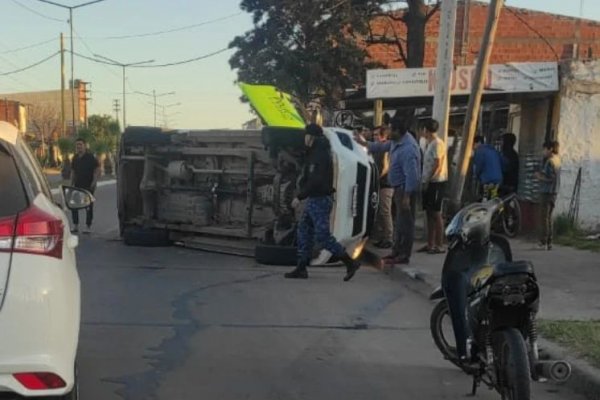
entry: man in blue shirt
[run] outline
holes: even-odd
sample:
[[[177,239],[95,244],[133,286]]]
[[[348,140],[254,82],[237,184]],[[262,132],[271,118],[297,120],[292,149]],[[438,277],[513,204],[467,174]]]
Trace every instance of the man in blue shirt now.
[[[418,143],[408,131],[406,121],[395,118],[392,119],[390,140],[383,142],[366,142],[362,137],[357,137],[357,141],[366,146],[371,153],[389,152],[390,158],[390,165],[388,173],[389,183],[394,190],[394,202],[396,210],[396,217],[394,229],[395,237],[392,253],[383,259],[387,264],[408,264],[411,256],[414,239],[416,204],[417,194],[421,187],[421,152]]]
[[[475,175],[482,186],[484,199],[489,199],[498,197],[499,187],[502,181],[502,159],[500,154],[493,146],[484,143],[484,136],[476,136],[474,140],[474,150],[473,163]]]

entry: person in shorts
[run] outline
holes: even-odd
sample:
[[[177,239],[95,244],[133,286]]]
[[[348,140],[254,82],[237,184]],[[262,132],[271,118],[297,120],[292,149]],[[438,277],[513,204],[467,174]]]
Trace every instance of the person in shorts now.
[[[439,125],[437,121],[433,119],[428,119],[422,124],[421,131],[427,142],[423,160],[422,189],[423,189],[422,198],[423,207],[426,212],[427,222],[427,244],[418,250],[420,252],[426,252],[430,254],[436,254],[443,253],[443,232],[444,226],[442,216],[442,202],[445,194],[448,177],[447,150],[444,141],[437,136]]]

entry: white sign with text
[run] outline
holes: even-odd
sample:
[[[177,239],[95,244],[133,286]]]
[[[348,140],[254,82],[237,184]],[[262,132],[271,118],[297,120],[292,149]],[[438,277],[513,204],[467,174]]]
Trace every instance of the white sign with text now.
[[[559,90],[558,66],[556,62],[540,62],[538,63],[514,63],[490,65],[486,79],[484,93],[512,93],[535,92],[553,92]],[[405,68],[403,69],[380,69],[367,71],[366,93],[368,99],[419,97],[429,97],[434,95],[436,84],[436,68]],[[475,68],[474,64],[469,66],[458,66],[453,72],[451,82],[451,95],[463,95],[471,93]]]

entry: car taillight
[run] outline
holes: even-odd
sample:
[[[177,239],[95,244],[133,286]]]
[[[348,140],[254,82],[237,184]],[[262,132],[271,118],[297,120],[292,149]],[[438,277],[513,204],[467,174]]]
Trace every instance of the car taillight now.
[[[48,214],[32,205],[32,207],[20,213],[17,218],[13,248],[14,252],[44,255],[61,259],[62,257],[62,250],[64,226],[62,220]]]
[[[15,231],[15,217],[10,217],[6,218],[0,218],[0,252],[8,252],[12,250],[13,244],[13,239]]]
[[[66,385],[65,381],[59,376],[53,373],[39,372],[35,372],[33,373],[19,373],[13,374],[16,380],[20,383],[26,388],[30,390],[42,390],[57,389],[65,387]]]

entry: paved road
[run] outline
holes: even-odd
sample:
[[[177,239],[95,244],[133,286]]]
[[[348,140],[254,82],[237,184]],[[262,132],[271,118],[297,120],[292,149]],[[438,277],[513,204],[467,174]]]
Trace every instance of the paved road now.
[[[343,270],[336,268],[312,269],[309,281],[289,281],[282,278],[282,268],[255,265],[254,260],[176,248],[154,249],[126,247],[116,240],[114,185],[98,188],[96,233],[82,238],[78,256],[83,289],[83,316],[80,349],[81,393],[84,400],[136,399],[261,399],[463,399],[470,387],[470,380],[441,358],[433,346],[428,329],[429,303],[412,289],[410,282],[394,281],[373,269],[362,269],[351,283],[342,283]],[[535,399],[554,400],[575,400],[581,398],[555,386],[535,386]],[[478,399],[500,399],[494,393],[482,388]]]

